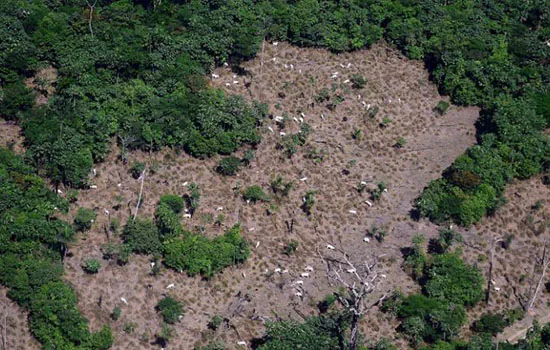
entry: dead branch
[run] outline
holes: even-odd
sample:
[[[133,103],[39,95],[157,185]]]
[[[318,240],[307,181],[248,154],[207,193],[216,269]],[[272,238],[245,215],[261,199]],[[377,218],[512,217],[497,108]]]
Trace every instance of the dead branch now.
[[[534,291],[527,305],[526,311],[531,311],[533,308],[535,303],[547,270],[548,266],[550,266],[550,257],[547,250],[547,241],[545,240],[542,254],[541,259],[537,262],[542,268],[542,270],[538,280]]]
[[[92,24],[93,16],[96,4],[97,4],[97,0],[94,1],[92,5],[89,0],[86,0],[86,2],[89,8],[89,15],[88,24],[90,32],[92,39],[94,36],[94,34]]]
[[[145,177],[147,168],[145,168],[142,173],[140,177],[141,181],[140,190],[133,219],[134,222],[137,217],[138,213],[138,212],[141,202],[143,190]]]
[[[334,254],[340,255],[339,257],[325,256],[321,254],[318,246],[317,251],[326,268],[327,278],[345,287],[347,291],[347,296],[340,293],[335,293],[338,300],[343,307],[352,314],[349,348],[351,350],[356,350],[358,345],[359,331],[359,321],[366,311],[381,302],[386,296],[384,296],[368,307],[366,305],[366,297],[376,291],[380,282],[378,270],[378,262],[380,257],[375,257],[359,263],[353,262],[349,255],[345,252],[341,250],[333,249]]]

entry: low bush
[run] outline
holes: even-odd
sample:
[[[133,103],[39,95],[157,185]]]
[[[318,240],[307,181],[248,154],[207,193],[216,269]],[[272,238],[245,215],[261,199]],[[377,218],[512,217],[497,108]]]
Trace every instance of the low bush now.
[[[101,263],[99,260],[95,259],[87,259],[82,262],[82,268],[86,273],[93,274],[98,273],[101,267]]]
[[[82,207],[78,209],[77,214],[74,220],[74,224],[77,231],[85,231],[89,230],[92,226],[97,216],[97,215],[93,210]]]
[[[263,190],[261,186],[256,185],[252,185],[254,186],[247,187],[244,192],[243,197],[244,200],[250,201],[254,203],[261,201],[267,201],[268,199],[267,195],[266,194]]]
[[[219,162],[216,168],[216,171],[222,175],[227,176],[231,176],[236,174],[240,168],[241,166],[241,160],[238,158],[233,156],[229,156],[231,157],[222,158]]]
[[[183,308],[183,303],[173,298],[174,297],[167,296],[159,301],[156,307],[157,311],[162,315],[164,322],[169,324],[173,324],[178,321],[179,317],[184,315]]]

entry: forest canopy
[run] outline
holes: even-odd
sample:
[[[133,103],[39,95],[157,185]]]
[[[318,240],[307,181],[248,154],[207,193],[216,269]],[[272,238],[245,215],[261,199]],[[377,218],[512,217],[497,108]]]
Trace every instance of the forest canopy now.
[[[499,207],[506,184],[516,178],[523,179],[550,170],[550,141],[543,132],[550,123],[550,6],[547,0],[291,0],[117,0],[1,0],[0,5],[0,117],[18,123],[22,128],[26,147],[25,160],[6,150],[0,150],[0,282],[10,289],[9,296],[29,311],[32,334],[47,348],[106,349],[113,342],[109,328],[90,334],[86,321],[76,308],[76,294],[62,282],[61,249],[74,237],[73,227],[55,217],[55,210],[66,211],[69,205],[50,192],[41,176],[72,187],[87,187],[93,163],[104,160],[113,142],[120,146],[122,161],[130,149],[153,151],[166,147],[181,149],[198,158],[231,154],[244,144],[254,145],[262,141],[258,128],[268,113],[266,105],[227,94],[208,86],[206,77],[216,66],[227,63],[234,67],[258,54],[264,40],[284,40],[300,46],[324,47],[337,52],[367,48],[381,39],[399,48],[408,58],[422,60],[441,93],[449,95],[455,104],[480,106],[482,112],[477,127],[477,144],[466,151],[443,174],[442,178],[432,181],[415,203],[417,213],[437,222],[452,220],[468,227]],[[125,236],[133,251],[156,254],[163,251],[168,264],[175,268],[210,275],[249,255],[236,229],[213,241],[194,236],[194,246],[180,239],[184,230],[174,218],[175,211],[167,205],[159,208],[154,221],[128,226]],[[435,281],[426,286],[430,298],[442,298],[452,294]],[[203,252],[189,261],[172,258],[197,247]],[[57,74],[56,80],[38,79],[38,72],[53,68]],[[294,331],[294,324],[271,326],[270,336],[280,331]],[[154,232],[156,236],[142,247],[132,239]],[[37,90],[49,96],[45,103],[35,104]],[[472,293],[463,304],[475,304],[479,293]],[[201,258],[219,250],[220,254],[207,261]],[[446,269],[445,260],[433,268]],[[25,81],[34,77],[33,89]],[[236,259],[234,247],[241,248]],[[319,339],[332,344],[335,339]]]

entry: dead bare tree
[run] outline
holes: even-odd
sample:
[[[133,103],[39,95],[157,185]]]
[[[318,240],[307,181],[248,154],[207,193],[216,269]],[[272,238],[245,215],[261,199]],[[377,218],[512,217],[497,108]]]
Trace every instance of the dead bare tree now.
[[[90,0],[86,0],[86,2],[89,8],[89,15],[88,24],[91,36],[93,38],[94,35],[93,30],[92,24],[93,16],[96,4],[97,4],[97,0],[94,0],[93,4],[92,2],[91,4]]]
[[[155,0],[151,1],[153,2],[153,9],[156,9],[157,6],[161,6],[162,4],[162,0]]]
[[[146,167],[141,174],[140,179],[141,180],[140,191],[139,193],[137,202],[136,207],[133,218],[133,222],[137,218],[138,212],[141,202],[143,191],[144,184],[147,167]]]
[[[498,237],[494,237],[492,240],[491,244],[490,253],[489,268],[487,282],[486,300],[486,304],[489,304],[490,300],[490,294],[492,289],[491,286],[493,282],[492,279],[493,266],[496,244],[499,242],[503,241],[503,239]]]
[[[378,288],[382,277],[378,272],[378,264],[380,256],[371,258],[361,263],[353,263],[346,252],[337,249],[331,250],[331,256],[321,254],[319,248],[317,248],[318,255],[323,261],[326,267],[326,272],[328,279],[337,282],[335,283],[346,288],[347,295],[336,293],[337,298],[344,308],[352,314],[352,319],[350,328],[349,349],[356,350],[358,346],[359,332],[359,322],[361,318],[369,309],[378,304],[389,295],[390,291],[384,294],[373,302],[367,305],[367,297],[375,292]]]
[[[525,309],[529,312],[533,310],[534,305],[539,292],[546,274],[547,269],[550,265],[550,257],[548,253],[547,245],[548,241],[545,239],[542,253],[540,259],[537,259],[535,263],[535,270],[540,267],[541,272],[534,291],[533,291],[531,287],[531,292],[529,293],[530,297]]]

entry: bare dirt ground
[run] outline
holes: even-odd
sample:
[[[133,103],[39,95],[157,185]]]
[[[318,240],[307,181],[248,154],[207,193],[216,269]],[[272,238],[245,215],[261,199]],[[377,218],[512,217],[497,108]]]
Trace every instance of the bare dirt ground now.
[[[280,318],[299,318],[316,314],[316,302],[337,288],[326,279],[324,266],[316,254],[330,244],[346,251],[357,261],[383,254],[381,272],[387,276],[372,300],[397,287],[405,293],[418,290],[418,286],[403,272],[401,248],[408,246],[417,232],[430,237],[437,233],[437,226],[425,221],[414,222],[409,215],[414,200],[431,180],[439,177],[442,171],[475,140],[474,123],[478,116],[478,109],[452,106],[446,115],[440,117],[432,110],[441,99],[421,63],[408,60],[394,50],[380,44],[368,50],[336,55],[320,49],[298,49],[285,43],[267,44],[259,57],[243,65],[248,75],[236,75],[227,66],[217,69],[211,84],[229,92],[268,103],[271,115],[289,117],[283,130],[270,118],[261,128],[263,138],[249,167],[233,177],[222,177],[213,170],[219,158],[200,160],[167,149],[152,155],[132,152],[129,158],[154,164],[155,172],[146,174],[143,202],[138,216],[151,218],[160,196],[167,193],[186,194],[185,182],[196,182],[201,187],[201,204],[193,219],[182,219],[189,229],[204,225],[208,236],[216,236],[238,221],[242,224],[244,234],[251,243],[252,256],[244,265],[229,268],[209,281],[164,269],[158,277],[152,277],[148,257],[133,255],[126,267],[104,261],[101,271],[95,275],[86,275],[79,266],[84,258],[101,258],[100,246],[108,241],[117,242],[119,237],[106,235],[105,225],[114,217],[125,223],[134,210],[140,186],[128,173],[128,168],[116,159],[119,150],[115,147],[106,161],[96,166],[97,175],[91,179],[98,188],[80,191],[78,202],[72,207],[70,218],[79,206],[96,209],[99,215],[91,231],[81,235],[70,248],[71,256],[66,259],[66,279],[78,292],[80,309],[90,319],[93,330],[109,323],[115,332],[115,349],[152,349],[155,332],[160,331],[161,319],[153,308],[165,293],[185,302],[185,317],[174,326],[174,337],[168,349],[190,349],[201,342],[215,339],[225,341],[229,348],[237,348],[236,340],[248,340],[263,335],[265,321]],[[517,235],[510,249],[497,251],[496,284],[504,287],[506,274],[520,286],[519,275],[531,272],[536,236],[527,232],[522,220],[535,198],[530,193],[532,184],[518,183],[509,188],[510,202],[494,216],[468,231],[461,230],[469,246],[464,247],[467,258],[485,270],[487,262],[477,256],[488,255],[487,237],[494,233],[513,232]],[[269,183],[277,174],[295,184],[290,196],[278,202],[247,204],[239,193],[247,186],[260,185],[269,193]],[[374,308],[363,320],[362,329],[366,339],[390,338],[405,347],[403,339],[393,339],[398,322]],[[301,117],[313,128],[307,143],[289,160],[278,147],[281,132],[298,133]],[[359,193],[356,188],[361,181],[369,181],[369,187],[383,180],[389,189],[378,202],[370,200],[368,193]],[[517,304],[511,288],[506,287],[492,297],[491,309],[509,308]],[[338,94],[344,101],[331,110],[314,98],[326,87],[332,99]],[[373,240],[366,244],[363,239],[371,226],[384,227],[389,234],[382,243]],[[308,217],[300,208],[303,196],[307,190],[316,190],[314,212]],[[230,320],[218,332],[207,330],[208,321],[217,314]],[[363,89],[353,89],[348,81],[354,73],[365,76],[368,82]],[[283,254],[283,248],[291,239],[299,242],[298,251],[290,257]],[[122,308],[122,317],[117,321],[110,320],[110,314],[116,305]],[[365,117],[368,105],[381,109],[375,118]],[[549,188],[537,186],[536,194],[547,201]],[[315,268],[308,279],[299,277],[307,264]],[[303,297],[297,297],[295,281],[303,279]],[[221,213],[225,217],[221,229],[212,221]],[[312,153],[325,154],[321,163],[309,157]],[[407,140],[403,148],[392,147],[400,137]],[[16,135],[1,124],[0,135]],[[126,334],[124,325],[135,323],[134,331]],[[362,130],[362,139],[353,139],[352,133]],[[542,292],[537,308],[541,309],[546,297]],[[278,267],[289,270],[284,274],[272,273]],[[515,189],[524,198],[513,201]],[[295,223],[291,233],[287,228],[286,221]],[[537,224],[542,212],[537,211],[533,219]],[[483,310],[480,306],[473,314],[478,316]],[[173,282],[175,289],[165,289]],[[522,265],[512,262],[521,258]]]
[[[23,139],[20,134],[21,132],[20,127],[13,122],[0,119],[0,146],[7,147],[13,149],[14,152],[18,153],[22,153],[24,149],[23,144]]]
[[[27,313],[21,309],[18,305],[7,297],[7,289],[0,287],[0,345],[2,349],[25,350],[29,350],[40,349],[40,344],[31,336],[28,325]]]

